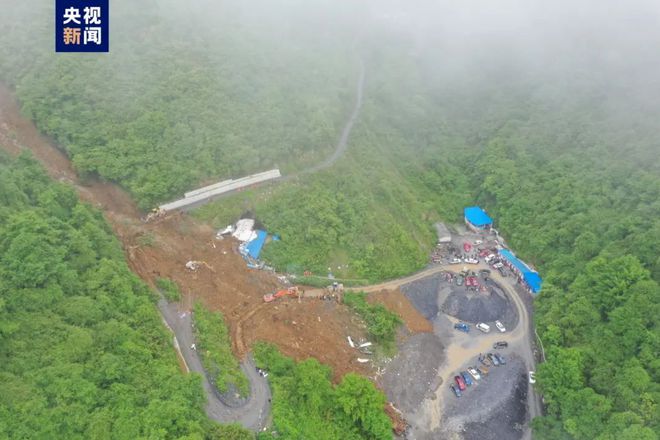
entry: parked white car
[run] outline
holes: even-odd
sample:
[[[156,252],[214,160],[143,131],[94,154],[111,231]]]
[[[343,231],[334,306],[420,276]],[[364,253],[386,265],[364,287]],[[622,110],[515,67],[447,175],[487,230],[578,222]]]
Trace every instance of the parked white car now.
[[[475,380],[480,380],[481,378],[481,376],[477,370],[473,367],[470,367],[466,369]]]
[[[503,333],[507,330],[506,329],[502,323],[498,320],[494,322],[498,330]]]
[[[476,326],[478,329],[485,333],[489,333],[490,331],[490,326],[484,323],[478,323]]]
[[[535,372],[533,371],[529,371],[529,382],[530,384],[534,384],[536,383]]]

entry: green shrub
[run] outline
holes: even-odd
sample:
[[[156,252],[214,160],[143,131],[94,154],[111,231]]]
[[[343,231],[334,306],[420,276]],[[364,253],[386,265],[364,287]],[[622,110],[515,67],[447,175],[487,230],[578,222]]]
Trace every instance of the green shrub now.
[[[257,366],[268,370],[273,398],[272,412],[273,416],[273,432],[264,433],[259,436],[259,440],[270,440],[275,438],[329,440],[392,439],[391,422],[383,410],[387,399],[367,378],[351,373],[347,374],[337,386],[333,386],[331,380],[332,370],[314,359],[308,359],[298,363],[283,355],[272,344],[259,343],[254,346],[253,350]]]
[[[354,310],[365,322],[369,333],[374,339],[374,340],[382,345],[386,352],[392,352],[395,347],[395,341],[397,329],[402,322],[401,318],[395,313],[390,311],[381,304],[371,304],[366,301],[366,294],[362,292],[358,293],[347,292],[344,296],[344,303]]]
[[[231,342],[229,333],[221,312],[212,312],[199,303],[195,303],[194,310],[195,334],[198,352],[200,353],[204,368],[210,375],[220,393],[228,392],[230,383],[234,385],[242,396],[246,396],[249,392],[249,381],[241,369],[238,361],[234,356],[231,350]]]
[[[163,295],[169,302],[178,302],[181,298],[181,294],[177,284],[171,280],[164,278],[156,278],[156,285],[159,290]]]

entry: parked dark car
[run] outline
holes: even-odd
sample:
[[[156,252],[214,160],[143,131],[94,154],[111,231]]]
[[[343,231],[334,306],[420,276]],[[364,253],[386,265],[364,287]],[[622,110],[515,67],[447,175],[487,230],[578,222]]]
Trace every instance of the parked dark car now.
[[[501,365],[506,365],[506,361],[504,357],[502,355],[495,353],[494,356],[498,361]]]
[[[499,341],[495,343],[494,342],[493,347],[495,349],[502,349],[508,347],[508,342],[504,341]]]
[[[459,387],[453,384],[450,384],[450,387],[453,392],[454,393],[456,397],[461,397],[462,395],[461,391],[460,391]]]
[[[494,366],[499,366],[500,364],[499,359],[491,353],[488,353],[488,358],[490,359]]]
[[[468,333],[470,328],[468,324],[461,322],[454,324],[454,328],[460,331],[462,331],[466,333]]]
[[[467,371],[463,371],[460,373],[464,380],[467,386],[471,386],[473,383],[472,379],[468,372]]]

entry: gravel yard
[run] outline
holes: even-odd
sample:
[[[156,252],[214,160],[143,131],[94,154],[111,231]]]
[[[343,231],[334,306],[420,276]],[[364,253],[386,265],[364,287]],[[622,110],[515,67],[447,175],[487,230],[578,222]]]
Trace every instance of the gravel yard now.
[[[479,292],[469,291],[462,286],[451,285],[451,291],[442,305],[441,310],[445,313],[458,319],[470,323],[475,323],[482,322],[489,323],[499,320],[508,328],[513,328],[517,323],[517,316],[513,305],[505,292],[492,282],[487,283],[488,292]]]
[[[455,432],[462,432],[464,440],[513,439],[519,438],[522,434],[521,427],[525,422],[527,409],[526,403],[528,386],[525,365],[519,357],[509,356],[505,353],[507,357],[507,365],[491,368],[488,376],[467,389],[461,398],[455,398],[452,393],[450,403],[446,406],[445,421],[445,426],[448,430],[445,435]],[[446,392],[451,393],[448,386]]]
[[[436,380],[438,368],[444,360],[444,347],[438,337],[431,333],[420,333],[409,338],[399,349],[399,353],[387,366],[381,380],[381,384],[384,388],[389,399],[402,411],[409,412],[418,407],[423,400],[429,396],[429,392],[437,388]]]
[[[459,440],[513,440],[521,438],[527,418],[527,372],[523,359],[517,356],[515,345],[497,352],[506,357],[507,365],[490,368],[489,374],[464,391],[462,398],[456,398],[449,387],[454,375],[470,366],[480,365],[477,358],[479,351],[489,350],[492,344],[487,338],[495,336],[496,329],[486,336],[474,328],[467,334],[453,330],[453,323],[459,320],[471,323],[484,322],[492,324],[499,319],[508,329],[517,327],[518,319],[515,306],[507,294],[492,281],[487,283],[488,292],[475,292],[448,282],[443,274],[439,274],[401,286],[401,290],[417,310],[433,324],[433,333],[417,334],[401,343],[398,355],[388,364],[380,382],[387,395],[404,413],[412,425],[404,438],[420,440],[454,439]]]

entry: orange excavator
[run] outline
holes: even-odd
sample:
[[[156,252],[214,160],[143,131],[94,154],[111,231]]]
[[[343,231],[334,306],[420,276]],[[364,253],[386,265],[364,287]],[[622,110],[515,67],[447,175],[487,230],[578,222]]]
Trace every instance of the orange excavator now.
[[[287,296],[296,296],[300,297],[300,292],[298,287],[294,286],[283,290],[280,290],[273,294],[271,293],[264,295],[264,302],[271,302],[279,298]]]

